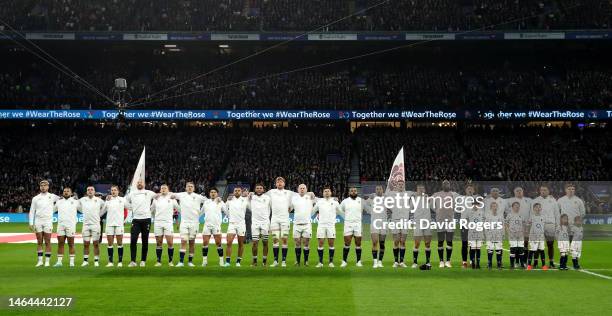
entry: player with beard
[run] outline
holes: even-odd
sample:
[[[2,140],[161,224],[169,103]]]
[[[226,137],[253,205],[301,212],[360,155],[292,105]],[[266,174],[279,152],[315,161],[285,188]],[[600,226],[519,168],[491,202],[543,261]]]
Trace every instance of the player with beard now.
[[[75,252],[74,245],[74,235],[76,231],[77,215],[77,211],[79,203],[78,200],[73,197],[71,188],[65,186],[62,197],[55,204],[55,210],[58,214],[57,237],[58,240],[57,263],[53,266],[61,268],[64,251],[64,244],[67,239],[68,242],[70,258],[69,264],[72,268],[74,265]]]
[[[130,206],[129,210],[131,214],[132,222],[130,233],[130,255],[131,259],[129,267],[137,267],[136,259],[138,239],[141,234],[142,239],[140,267],[145,267],[148,251],[148,243],[151,221],[151,204],[156,195],[155,192],[145,189],[145,185],[144,180],[138,180],[136,190],[130,192],[126,198]]]
[[[363,206],[362,199],[357,194],[357,187],[349,187],[349,197],[345,199],[341,202],[340,207],[344,220],[344,231],[343,233],[344,237],[343,260],[341,267],[347,267],[347,260],[350,249],[351,241],[355,239],[356,267],[362,267],[361,258],[362,220]]]
[[[231,262],[232,249],[234,238],[237,237],[238,245],[238,253],[235,266],[240,267],[243,253],[246,231],[246,226],[245,217],[248,204],[248,199],[242,195],[242,188],[238,187],[234,187],[232,198],[226,201],[226,212],[229,222],[226,237],[226,258],[225,267],[229,267]]]
[[[442,182],[442,190],[432,195],[436,198],[435,209],[436,221],[438,224],[447,225],[454,221],[454,202],[458,196],[456,192],[451,191],[450,183],[447,179]],[[439,228],[437,233],[438,241],[438,253],[440,260],[439,268],[452,268],[451,259],[453,247],[453,243],[454,229],[447,227],[445,228]],[[444,260],[444,244],[446,241],[446,260]],[[454,201],[448,208],[449,200]]]

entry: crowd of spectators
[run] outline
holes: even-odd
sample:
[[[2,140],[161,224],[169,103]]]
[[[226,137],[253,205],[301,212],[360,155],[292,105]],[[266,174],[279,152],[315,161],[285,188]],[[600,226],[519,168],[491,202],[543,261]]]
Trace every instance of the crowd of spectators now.
[[[609,140],[612,135],[608,130],[596,129],[545,128],[539,127],[504,128],[476,127],[463,129],[431,127],[405,130],[394,128],[365,128],[357,131],[356,138],[360,145],[360,172],[362,181],[386,181],[388,176],[388,165],[395,158],[398,148],[405,147],[406,179],[424,181],[440,181],[444,179],[450,179],[458,181],[469,179],[485,181],[561,181],[570,179],[574,181],[609,181],[612,177],[612,147]]]
[[[43,179],[50,180],[52,192],[59,194],[62,186],[70,186],[82,194],[86,185],[96,183],[118,183],[124,192],[135,170],[142,148],[146,146],[146,176],[148,188],[156,191],[166,182],[172,191],[182,192],[187,181],[195,182],[197,192],[205,192],[219,180],[234,184],[246,184],[252,189],[256,183],[263,183],[267,189],[274,188],[274,177],[284,176],[288,189],[295,190],[300,183],[304,183],[319,196],[325,186],[331,186],[335,196],[345,197],[349,177],[358,171],[360,182],[387,180],[391,163],[400,147],[404,147],[407,179],[412,185],[415,181],[440,184],[445,178],[460,184],[469,180],[497,182],[510,181],[521,184],[531,196],[537,192],[534,183],[561,183],[552,189],[561,194],[564,181],[609,183],[612,176],[612,156],[611,133],[609,129],[591,128],[587,129],[527,127],[502,128],[478,127],[415,127],[409,128],[361,127],[351,133],[345,124],[264,128],[210,127],[187,124],[132,124],[128,127],[118,128],[113,124],[95,125],[76,123],[32,124],[5,124],[1,127],[0,150],[0,211],[28,209],[31,198],[38,192],[38,182]]]
[[[106,162],[108,154],[116,139],[117,131],[109,127],[97,127],[81,126],[80,124],[59,126],[38,123],[27,126],[13,125],[0,125],[0,192],[0,209],[29,208],[32,196],[37,192],[39,181],[45,179],[52,183],[56,192],[63,186],[70,186],[74,188],[77,183],[86,183],[89,179],[91,174],[102,171]]]
[[[150,108],[167,109],[178,108],[201,109],[264,109],[277,108],[302,109],[471,109],[608,109],[612,107],[612,66],[583,59],[570,61],[553,66],[544,66],[539,62],[518,62],[500,67],[488,64],[459,63],[444,65],[431,65],[418,63],[387,65],[372,63],[343,64],[279,75],[269,75],[296,67],[272,66],[267,63],[232,66],[189,82],[189,80],[210,70],[213,66],[160,64],[146,66],[117,68],[88,65],[73,69],[94,86],[110,96],[114,77],[127,78],[130,87],[129,94],[136,108]],[[109,108],[115,106],[75,81],[38,62],[0,69],[0,101],[4,107],[70,108]]]
[[[229,162],[227,180],[233,182],[242,182],[250,184],[252,189],[256,183],[263,183],[267,189],[274,188],[274,179],[279,175],[285,177],[287,189],[297,190],[297,186],[302,183],[306,184],[310,191],[315,192],[316,196],[321,196],[324,187],[329,186],[335,196],[345,196],[347,181],[350,173],[351,139],[350,133],[344,128],[289,128],[271,128],[243,131],[234,146],[234,153]]]
[[[305,31],[319,29],[326,31],[364,30],[371,31],[461,31],[477,29],[535,29],[539,30],[566,29],[610,28],[612,6],[609,0],[540,0],[536,1],[514,0],[489,1],[483,0],[341,0],[328,1],[322,0],[180,0],[176,1],[124,0],[105,0],[91,1],[69,0],[7,0],[0,9],[0,13],[13,27],[23,30],[144,31]]]

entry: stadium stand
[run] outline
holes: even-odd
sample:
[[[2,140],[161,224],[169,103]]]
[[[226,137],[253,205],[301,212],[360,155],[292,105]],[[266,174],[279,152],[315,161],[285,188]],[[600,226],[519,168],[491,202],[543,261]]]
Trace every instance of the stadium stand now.
[[[360,181],[384,181],[388,176],[390,165],[399,147],[404,146],[408,180],[438,183],[445,178],[462,183],[467,180],[559,183],[553,192],[561,193],[563,181],[609,181],[612,177],[612,158],[611,133],[609,129],[593,128],[498,127],[494,129],[479,127],[423,127],[406,128],[361,127],[351,134],[347,125],[265,128],[206,127],[166,124],[151,126],[133,123],[128,132],[107,124],[103,127],[78,123],[29,125],[13,124],[2,126],[3,137],[0,142],[0,209],[29,208],[30,198],[36,194],[38,181],[49,178],[54,193],[67,184],[82,192],[88,183],[118,183],[123,186],[127,185],[137,163],[142,146],[147,146],[147,180],[149,188],[157,190],[161,184],[168,183],[173,191],[182,191],[186,181],[195,181],[198,192],[202,192],[222,178],[232,183],[243,183],[253,187],[255,183],[262,182],[269,188],[273,187],[274,177],[281,175],[287,179],[288,188],[295,189],[298,184],[304,182],[315,192],[320,193],[323,186],[332,185],[339,196],[345,196],[353,157],[358,158]],[[525,185],[526,192],[533,194],[536,189]]]
[[[294,69],[300,66],[278,62],[274,55],[261,58],[259,62],[236,65],[197,79],[174,89],[169,88],[227,63],[227,58],[213,56],[205,62],[197,63],[189,55],[171,58],[162,58],[140,63],[131,60],[118,62],[75,65],[73,70],[102,91],[110,93],[114,78],[121,77],[128,78],[132,100],[147,101],[146,108],[179,109],[267,109],[280,107],[294,109],[416,109],[423,108],[446,109],[607,109],[612,107],[612,89],[608,86],[612,79],[612,64],[594,57],[566,59],[565,55],[553,56],[545,54],[516,59],[511,62],[504,58],[474,53],[472,57],[467,57],[461,62],[443,54],[431,60],[423,60],[408,62],[394,56],[389,57],[387,63],[376,62],[348,63],[276,76],[268,75]],[[7,65],[0,72],[0,101],[5,108],[106,108],[114,106],[77,83],[40,62],[24,62]],[[325,57],[313,54],[303,56],[313,64],[327,61]],[[149,95],[164,89],[168,90],[148,99]]]
[[[339,0],[335,1],[311,0],[245,0],[159,1],[137,0],[119,1],[115,0],[87,1],[65,0],[10,0],[5,2],[0,13],[8,23],[21,30],[144,31],[302,31],[314,30],[331,22],[336,23],[321,30],[326,31],[366,30],[371,31],[456,31],[486,28],[532,30],[567,29],[604,29],[610,27],[612,7],[609,0],[550,0],[528,1],[506,0],[493,2],[481,0],[413,0],[409,1],[395,0]],[[532,18],[516,21],[527,16]]]

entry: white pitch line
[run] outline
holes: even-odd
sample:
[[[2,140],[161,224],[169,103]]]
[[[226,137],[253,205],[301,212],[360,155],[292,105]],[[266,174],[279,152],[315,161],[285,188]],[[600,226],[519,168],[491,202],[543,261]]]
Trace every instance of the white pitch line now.
[[[611,280],[612,280],[612,277],[610,276],[600,274],[586,270],[582,269],[578,270],[580,272],[586,273],[591,275],[606,279]]]

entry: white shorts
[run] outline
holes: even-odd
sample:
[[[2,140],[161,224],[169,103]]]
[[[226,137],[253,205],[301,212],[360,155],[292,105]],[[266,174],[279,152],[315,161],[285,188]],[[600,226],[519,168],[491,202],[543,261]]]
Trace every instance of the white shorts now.
[[[287,237],[289,234],[289,228],[290,226],[288,221],[285,221],[273,220],[270,225],[270,231],[271,231],[274,238]]]
[[[483,241],[481,240],[469,240],[468,243],[470,248],[481,248],[483,244]]]
[[[181,223],[180,225],[179,232],[181,239],[186,240],[193,240],[197,237],[199,227],[199,223]]]
[[[257,241],[261,238],[265,240],[267,240],[269,235],[269,228],[270,224],[268,223],[252,223],[251,226],[251,232],[252,240]]]
[[[124,227],[123,225],[119,226],[112,226],[106,225],[106,234],[107,236],[112,235],[114,236],[121,235],[121,237],[124,233]]]
[[[361,237],[362,235],[362,224],[360,223],[348,223],[344,222],[343,235],[346,236],[350,236]]]
[[[324,238],[335,238],[336,236],[336,232],[335,225],[318,225],[317,230],[317,238],[321,239]]]
[[[582,245],[582,241],[572,241],[570,244],[570,248],[572,257],[575,258],[580,258],[581,256]]]
[[[488,241],[486,242],[487,250],[503,250],[503,242],[499,241]]]
[[[82,236],[84,241],[88,241],[92,240],[95,241],[99,240],[101,232],[101,228],[99,224],[94,225],[90,225],[84,224],[82,230]]]
[[[387,227],[387,226],[383,226],[384,223],[386,225],[386,220],[379,220],[381,221],[377,221],[376,224],[372,223],[370,225],[370,232],[371,234],[386,235],[390,233],[388,228]]]
[[[46,233],[51,234],[53,229],[53,223],[51,222],[43,222],[41,223],[35,223],[35,229],[36,233]]]
[[[220,235],[221,233],[221,226],[219,225],[214,225],[204,224],[202,234],[203,236]]]
[[[76,231],[76,229],[75,225],[71,225],[69,226],[62,224],[58,224],[57,229],[57,234],[58,236],[73,237]]]
[[[532,251],[540,250],[544,250],[545,241],[541,240],[537,241],[529,241],[529,250]]]
[[[509,243],[511,248],[522,247],[524,247],[524,240],[510,240]]]
[[[227,234],[232,234],[237,235],[241,237],[245,236],[246,232],[246,227],[245,223],[229,223],[228,227]]]
[[[570,242],[566,240],[562,241],[560,241],[562,240],[558,241],[558,248],[560,253],[569,253],[570,251]]]
[[[393,234],[395,235],[398,234],[406,235],[407,236],[410,230],[405,224],[404,226],[401,219],[396,219],[389,221],[395,223],[393,227],[394,228],[389,228],[389,231]],[[401,223],[402,227],[400,228],[398,227],[401,227],[397,224]]]
[[[171,223],[155,223],[154,226],[154,234],[156,237],[161,236],[173,236],[174,232],[173,224]]]
[[[312,224],[308,223],[306,224],[294,224],[293,227],[293,238],[311,238],[312,236]]]
[[[419,237],[432,236],[432,232],[430,228],[420,228],[419,229],[418,224],[415,225],[417,225],[414,230],[414,237]]]

